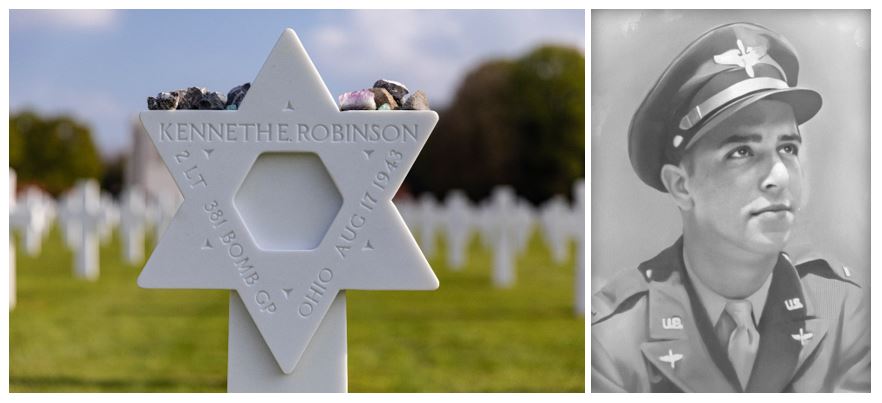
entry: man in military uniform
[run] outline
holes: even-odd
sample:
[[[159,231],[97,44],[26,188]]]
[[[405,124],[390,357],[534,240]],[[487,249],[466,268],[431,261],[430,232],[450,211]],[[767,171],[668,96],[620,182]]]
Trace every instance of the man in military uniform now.
[[[635,113],[629,130],[629,153],[633,168],[644,183],[669,195],[682,213],[683,236],[655,257],[619,274],[592,297],[592,391],[683,392],[869,391],[869,317],[859,281],[849,268],[820,259],[798,263],[782,252],[805,199],[799,153],[803,140],[798,126],[815,116],[822,104],[818,92],[796,86],[799,67],[797,54],[787,39],[759,25],[740,23],[716,27],[693,42],[668,67]]]

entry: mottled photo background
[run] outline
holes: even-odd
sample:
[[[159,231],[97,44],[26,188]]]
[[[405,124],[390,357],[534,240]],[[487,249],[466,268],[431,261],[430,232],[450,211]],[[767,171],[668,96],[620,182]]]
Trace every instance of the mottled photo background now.
[[[821,92],[824,104],[816,116],[801,127],[804,141],[801,156],[809,192],[807,202],[787,251],[797,259],[820,255],[846,265],[869,287],[870,241],[870,15],[869,11],[736,10],[674,11],[598,10],[591,13],[591,123],[592,249],[591,263],[592,293],[602,287],[616,271],[634,268],[673,243],[681,233],[681,219],[675,206],[668,196],[642,183],[631,168],[627,151],[627,133],[633,113],[667,65],[693,40],[713,27],[731,22],[750,22],[762,25],[785,36],[797,50],[800,62],[799,85]]]

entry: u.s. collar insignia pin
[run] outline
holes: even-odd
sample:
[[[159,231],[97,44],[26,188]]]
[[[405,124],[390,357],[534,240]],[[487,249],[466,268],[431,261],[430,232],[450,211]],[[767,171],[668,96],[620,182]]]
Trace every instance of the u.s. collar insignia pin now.
[[[805,346],[806,343],[813,337],[813,333],[808,332],[804,332],[804,328],[800,328],[798,334],[792,334],[791,337],[795,340],[800,342],[801,346]]]
[[[791,298],[793,299],[788,299],[784,301],[785,306],[788,311],[791,311],[803,308],[804,307],[799,298]]]
[[[662,318],[662,325],[663,329],[670,330],[682,330],[683,328],[682,319],[678,316]]]
[[[767,51],[766,47],[762,46],[751,46],[745,47],[742,41],[738,38],[737,43],[737,49],[731,49],[721,54],[714,56],[714,60],[717,64],[726,65],[735,65],[744,68],[749,77],[753,78],[755,74],[753,68],[756,63],[766,55]]]
[[[658,358],[662,361],[670,364],[672,369],[675,369],[675,363],[680,360],[684,358],[682,354],[674,354],[670,348],[669,351],[667,355],[661,356]]]

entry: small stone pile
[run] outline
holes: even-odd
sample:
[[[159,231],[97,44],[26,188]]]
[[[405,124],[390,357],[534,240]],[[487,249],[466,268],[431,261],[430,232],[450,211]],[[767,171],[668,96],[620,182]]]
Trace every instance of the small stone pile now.
[[[401,83],[389,80],[382,79],[375,82],[372,88],[343,93],[338,97],[341,111],[358,110],[430,110],[428,100],[424,92],[419,90],[405,98],[409,92],[407,88]]]
[[[148,109],[153,110],[237,110],[242,102],[250,87],[250,83],[246,83],[230,90],[226,96],[221,93],[206,90],[205,88],[193,87],[166,92],[159,92],[156,97],[148,97],[147,101]]]

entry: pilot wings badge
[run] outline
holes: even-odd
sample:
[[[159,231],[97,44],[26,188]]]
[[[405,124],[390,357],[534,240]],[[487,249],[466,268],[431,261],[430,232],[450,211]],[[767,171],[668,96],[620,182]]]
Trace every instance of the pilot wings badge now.
[[[729,50],[721,54],[714,56],[714,60],[717,64],[726,65],[735,65],[744,68],[749,77],[753,78],[755,74],[753,68],[767,53],[767,48],[764,46],[753,46],[745,47],[742,41],[738,38],[737,43],[738,48]]]

